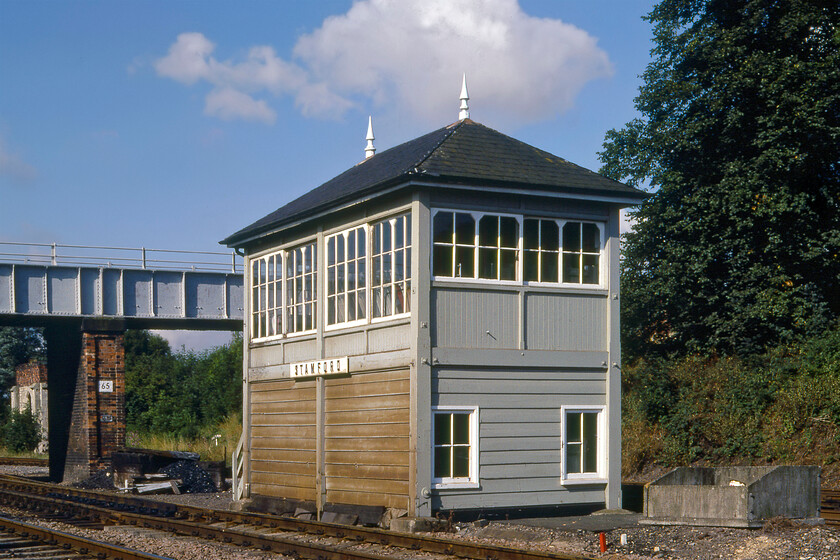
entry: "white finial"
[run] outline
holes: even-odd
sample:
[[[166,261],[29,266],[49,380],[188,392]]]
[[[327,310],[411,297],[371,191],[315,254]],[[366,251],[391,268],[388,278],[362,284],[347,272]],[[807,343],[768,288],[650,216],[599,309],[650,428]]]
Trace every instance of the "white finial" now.
[[[365,155],[366,159],[371,157],[375,154],[376,150],[373,144],[373,140],[375,139],[372,127],[372,118],[373,117],[369,116],[369,121],[367,133],[366,137],[367,143],[365,150]]]
[[[460,105],[459,120],[463,120],[469,118],[470,116],[468,104],[469,96],[467,90],[466,75],[464,72],[462,83],[462,87],[460,95]]]

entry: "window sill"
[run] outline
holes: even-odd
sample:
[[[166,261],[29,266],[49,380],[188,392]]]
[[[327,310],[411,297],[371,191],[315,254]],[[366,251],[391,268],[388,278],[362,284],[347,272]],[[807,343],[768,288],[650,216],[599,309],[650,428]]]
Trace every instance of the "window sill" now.
[[[566,478],[561,480],[561,485],[565,486],[582,485],[594,485],[607,484],[609,481],[605,478]]]
[[[276,335],[269,337],[263,337],[255,339],[251,339],[249,342],[250,347],[259,347],[273,344],[281,342],[296,340],[307,337],[314,337],[317,333],[316,329],[286,334],[284,335]]]
[[[434,276],[431,280],[431,287],[460,287],[469,289],[494,288],[500,291],[512,291],[525,290],[537,293],[555,293],[584,294],[606,296],[610,292],[606,286],[594,284],[576,284],[542,283],[514,281],[494,281],[482,279],[440,277]]]
[[[476,482],[441,482],[437,483],[432,483],[432,490],[450,490],[473,489],[480,489],[480,484]]]

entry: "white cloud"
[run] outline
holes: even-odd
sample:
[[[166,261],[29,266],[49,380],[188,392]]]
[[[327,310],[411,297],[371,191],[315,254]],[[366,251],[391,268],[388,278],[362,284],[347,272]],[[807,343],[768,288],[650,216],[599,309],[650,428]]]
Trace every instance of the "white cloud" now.
[[[181,33],[167,55],[154,63],[159,75],[190,85],[203,80],[216,89],[209,95],[219,97],[225,89],[249,95],[264,91],[276,95],[290,94],[303,115],[324,118],[338,118],[363,99],[379,105],[400,107],[419,120],[439,121],[454,113],[461,73],[466,71],[473,101],[470,106],[495,122],[511,121],[521,123],[549,118],[569,109],[583,86],[590,80],[610,75],[612,69],[606,53],[597,47],[597,40],[584,31],[559,19],[537,18],[525,14],[515,0],[359,0],[345,14],[328,17],[316,31],[300,37],[294,49],[295,63],[281,59],[270,46],[253,46],[241,62],[216,60],[212,55],[216,46],[200,33]]]
[[[226,87],[222,89],[215,89],[207,95],[204,112],[208,115],[218,117],[224,120],[231,120],[239,118],[273,124],[276,118],[276,113],[268,106],[264,100],[256,100],[249,95],[231,88]]]
[[[307,63],[313,75],[329,83],[336,92],[347,95],[360,94],[383,103],[406,104],[418,118],[437,120],[453,113],[462,72],[466,71],[474,109],[502,120],[533,121],[553,116],[570,108],[577,94],[587,81],[611,74],[611,67],[606,54],[597,47],[596,40],[584,31],[555,19],[534,18],[524,13],[515,0],[421,0],[409,2],[369,0],[355,4],[345,15],[328,18],[319,30],[299,39],[294,53]]]
[[[36,178],[38,174],[36,168],[26,162],[19,156],[9,150],[3,138],[0,136],[0,177],[6,177],[17,183],[21,184],[30,182]]]
[[[200,33],[192,32],[180,34],[175,43],[170,48],[167,56],[156,61],[154,67],[159,75],[171,78],[182,83],[190,85],[201,79],[208,79],[210,75],[210,64],[207,59],[216,46]]]

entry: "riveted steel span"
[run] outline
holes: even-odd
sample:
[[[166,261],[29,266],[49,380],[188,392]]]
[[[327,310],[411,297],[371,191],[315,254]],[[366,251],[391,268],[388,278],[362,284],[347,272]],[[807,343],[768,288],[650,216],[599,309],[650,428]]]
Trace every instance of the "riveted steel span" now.
[[[159,270],[130,268],[0,263],[0,326],[75,326],[82,320],[119,320],[128,328],[216,330],[241,330],[243,323],[244,298],[242,274],[226,272]]]

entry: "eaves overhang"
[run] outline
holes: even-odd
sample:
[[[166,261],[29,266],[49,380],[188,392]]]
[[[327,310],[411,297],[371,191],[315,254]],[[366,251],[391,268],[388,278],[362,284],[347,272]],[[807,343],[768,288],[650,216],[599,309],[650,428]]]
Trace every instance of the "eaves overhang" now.
[[[219,242],[233,248],[243,248],[284,231],[322,219],[331,214],[354,207],[408,188],[443,189],[478,192],[510,193],[520,196],[530,196],[572,200],[583,200],[614,205],[623,208],[640,204],[651,195],[640,191],[636,193],[624,193],[603,189],[568,187],[559,188],[555,185],[546,185],[485,180],[470,178],[447,176],[438,176],[423,172],[410,172],[374,185],[348,196],[283,220],[278,220],[259,229],[247,231],[244,235],[234,234]]]

